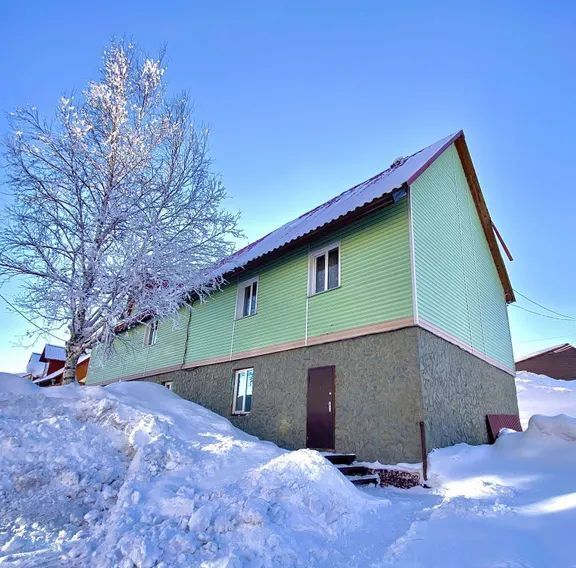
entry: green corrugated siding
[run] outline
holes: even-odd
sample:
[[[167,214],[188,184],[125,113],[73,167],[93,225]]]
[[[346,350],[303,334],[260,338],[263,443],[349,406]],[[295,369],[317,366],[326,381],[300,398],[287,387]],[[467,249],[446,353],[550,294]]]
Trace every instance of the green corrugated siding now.
[[[504,292],[456,149],[453,144],[436,161],[411,187],[418,316],[452,335],[510,369],[514,368],[512,348]]]
[[[341,248],[341,288],[313,296],[309,299],[308,335],[311,337],[361,326],[412,316],[412,295],[410,261],[409,222],[407,200],[403,199],[394,206],[383,209],[318,242],[319,247],[339,240]]]
[[[309,251],[339,240],[341,247],[341,287],[312,297],[308,299],[308,337],[412,316],[412,295],[409,244],[409,221],[407,200],[403,199],[398,204],[375,212],[308,246],[301,247],[263,266],[257,272],[249,272],[212,295],[206,302],[194,304],[189,330],[188,349],[184,358],[185,324],[169,335],[164,321],[159,328],[157,345],[150,347],[143,346],[143,326],[131,331],[132,352],[125,346],[119,346],[117,354],[103,363],[97,349],[90,366],[89,382],[93,383],[182,363],[190,364],[201,360],[304,339],[306,335],[306,323]],[[237,283],[254,276],[259,276],[258,307],[256,315],[234,321]]]
[[[144,326],[139,326],[122,335],[122,339],[116,339],[112,353],[105,354],[102,348],[96,348],[92,354],[87,379],[88,384],[100,383],[116,379],[125,376],[148,371],[152,369],[172,366],[180,364],[183,358],[188,317],[188,312],[182,308],[176,316],[167,318],[159,323],[156,344],[151,346],[144,345]]]
[[[294,341],[303,338],[305,334],[307,279],[308,264],[306,248],[300,248],[271,263],[260,271],[248,274],[239,280],[241,282],[253,276],[259,276],[259,286],[257,312],[255,315],[237,320],[234,327],[233,353],[237,353],[257,348]]]
[[[203,303],[194,303],[189,334],[189,344],[186,359],[186,363],[213,357],[222,356],[230,353],[232,337],[232,322],[234,317],[236,296],[235,286],[226,286],[221,290],[216,292]]]

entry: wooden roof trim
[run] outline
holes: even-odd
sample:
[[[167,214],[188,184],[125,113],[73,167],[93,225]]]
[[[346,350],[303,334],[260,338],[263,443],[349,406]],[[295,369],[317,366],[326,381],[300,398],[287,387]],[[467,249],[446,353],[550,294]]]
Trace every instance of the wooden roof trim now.
[[[463,131],[454,142],[464,170],[480,220],[504,290],[505,298],[507,303],[515,302],[515,295],[495,236],[493,223],[486,205],[465,138]]]

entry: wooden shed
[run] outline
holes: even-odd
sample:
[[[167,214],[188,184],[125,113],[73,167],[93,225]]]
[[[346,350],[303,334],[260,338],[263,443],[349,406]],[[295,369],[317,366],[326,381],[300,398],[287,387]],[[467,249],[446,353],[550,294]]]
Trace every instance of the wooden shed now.
[[[568,343],[554,346],[530,355],[516,362],[516,371],[527,371],[538,374],[546,375],[555,379],[570,380],[576,380],[576,348],[572,345]]]

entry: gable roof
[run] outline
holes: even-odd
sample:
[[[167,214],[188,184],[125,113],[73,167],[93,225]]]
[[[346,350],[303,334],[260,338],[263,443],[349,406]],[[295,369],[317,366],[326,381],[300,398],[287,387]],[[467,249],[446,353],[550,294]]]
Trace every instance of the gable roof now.
[[[52,344],[46,344],[38,361],[45,362],[51,360],[62,361],[66,360],[65,348],[61,346],[57,346]]]
[[[570,350],[576,349],[574,346],[569,343],[566,343],[557,345],[532,353],[521,358],[516,361],[516,363],[520,363],[536,357],[550,353],[560,353],[565,351]]]
[[[26,369],[26,373],[36,377],[43,375],[46,369],[46,364],[40,361],[41,354],[39,353],[33,352],[30,357]]]
[[[225,276],[272,253],[293,245],[321,229],[381,202],[381,206],[393,203],[405,194],[401,191],[407,189],[452,143],[456,145],[481,222],[504,289],[506,301],[512,303],[515,299],[511,284],[494,233],[493,224],[486,206],[464,137],[463,130],[442,139],[406,158],[398,159],[387,169],[373,177],[353,187],[273,231],[220,261],[211,272],[210,277]]]

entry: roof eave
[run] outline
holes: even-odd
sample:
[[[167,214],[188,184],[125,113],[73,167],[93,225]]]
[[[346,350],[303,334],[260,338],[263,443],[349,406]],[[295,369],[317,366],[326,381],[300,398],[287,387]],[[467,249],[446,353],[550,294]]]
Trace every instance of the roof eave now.
[[[237,267],[231,271],[225,273],[221,276],[227,281],[231,278],[248,270],[252,270],[256,267],[284,254],[289,251],[306,244],[325,233],[332,231],[372,212],[391,205],[397,202],[396,191],[406,189],[406,183],[392,191],[388,193],[329,222],[295,239],[248,262],[244,265]]]

